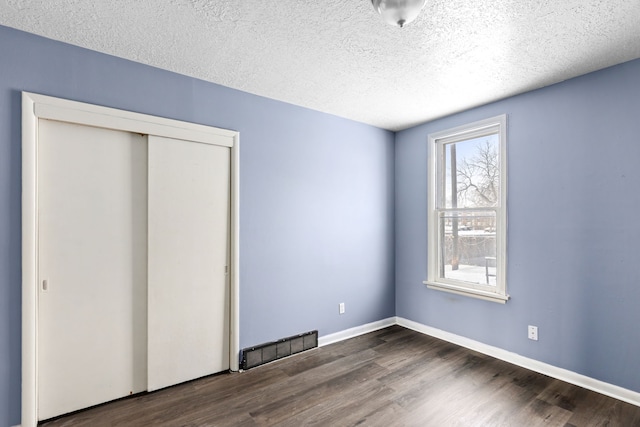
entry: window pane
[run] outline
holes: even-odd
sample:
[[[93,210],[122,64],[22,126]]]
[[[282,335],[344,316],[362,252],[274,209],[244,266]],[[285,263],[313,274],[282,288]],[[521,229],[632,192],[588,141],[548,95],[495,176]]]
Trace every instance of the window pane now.
[[[440,277],[448,279],[477,284],[496,286],[496,217],[494,212],[476,211],[442,212],[439,217],[440,241],[441,248]]]
[[[495,207],[499,205],[500,196],[499,155],[499,138],[498,133],[486,136],[470,139],[444,145],[444,168],[445,172],[444,193],[444,207],[451,208],[458,208]]]

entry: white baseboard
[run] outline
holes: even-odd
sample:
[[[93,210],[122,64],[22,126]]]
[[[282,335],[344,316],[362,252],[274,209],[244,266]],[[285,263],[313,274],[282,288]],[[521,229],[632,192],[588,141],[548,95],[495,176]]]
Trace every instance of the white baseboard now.
[[[361,335],[394,325],[397,323],[396,316],[352,328],[335,333],[323,336],[318,338],[318,346],[320,347],[341,341]]]
[[[561,368],[532,359],[492,346],[428,326],[400,317],[391,317],[385,319],[324,336],[318,338],[318,346],[321,347],[391,326],[396,324],[430,336],[450,342],[536,372],[585,388],[640,407],[640,393],[598,380]]]
[[[519,366],[602,394],[640,407],[640,393],[627,389],[539,361],[496,347],[425,325],[400,317],[392,317],[324,336],[318,338],[318,346],[321,347],[381,329],[396,324],[433,337],[447,341]]]
[[[470,349],[554,378],[594,391],[640,407],[640,393],[598,380],[561,368],[513,353],[502,349],[431,327],[400,317],[396,317],[396,324]]]

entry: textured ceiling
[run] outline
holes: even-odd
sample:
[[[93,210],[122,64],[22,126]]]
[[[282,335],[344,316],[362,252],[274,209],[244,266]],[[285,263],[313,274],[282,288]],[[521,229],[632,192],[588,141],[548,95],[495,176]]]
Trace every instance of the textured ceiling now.
[[[640,0],[429,0],[417,20],[402,29],[386,25],[366,0],[0,0],[0,24],[268,97],[393,130],[402,129],[459,111],[640,57]]]

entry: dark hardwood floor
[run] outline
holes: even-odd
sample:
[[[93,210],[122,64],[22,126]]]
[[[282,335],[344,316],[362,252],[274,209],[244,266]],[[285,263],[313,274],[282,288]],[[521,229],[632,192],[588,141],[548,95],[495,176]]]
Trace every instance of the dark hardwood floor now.
[[[312,350],[240,373],[216,375],[155,392],[116,401],[44,423],[46,427],[63,426],[356,426],[583,426],[640,426],[640,408],[548,377],[464,348],[398,326],[394,326],[335,344]]]

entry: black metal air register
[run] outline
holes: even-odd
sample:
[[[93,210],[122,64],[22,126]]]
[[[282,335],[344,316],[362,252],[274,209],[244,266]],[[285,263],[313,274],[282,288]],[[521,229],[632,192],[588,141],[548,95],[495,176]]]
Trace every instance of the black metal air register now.
[[[308,332],[281,339],[280,340],[242,349],[242,354],[241,369],[246,370],[275,360],[318,347],[318,330]]]

